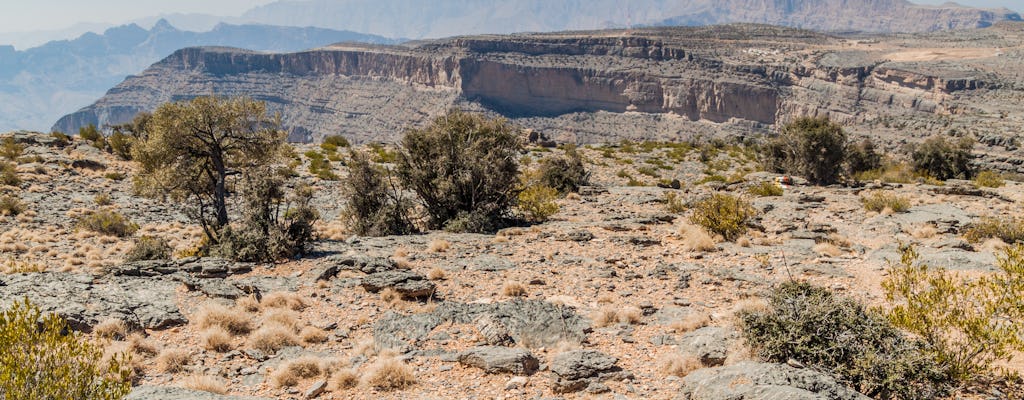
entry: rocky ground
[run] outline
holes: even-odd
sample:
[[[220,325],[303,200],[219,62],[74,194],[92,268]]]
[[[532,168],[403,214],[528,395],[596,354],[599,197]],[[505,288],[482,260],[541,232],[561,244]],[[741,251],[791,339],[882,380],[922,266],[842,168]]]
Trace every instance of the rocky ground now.
[[[807,368],[758,362],[735,329],[734,310],[758,305],[771,285],[790,279],[807,280],[876,305],[885,303],[880,286],[888,261],[898,258],[897,243],[914,243],[927,263],[974,275],[992,271],[998,242],[971,244],[962,237],[963,226],[984,216],[1005,218],[1022,214],[1022,183],[1010,182],[1002,188],[977,189],[969,182],[948,182],[944,185],[870,183],[860,188],[794,185],[775,198],[747,194],[748,186],[774,180],[774,175],[758,171],[752,154],[739,147],[625,146],[584,148],[593,184],[559,201],[560,211],[546,223],[502,230],[492,235],[435,232],[401,237],[357,237],[347,233],[340,215],[339,182],[314,179],[300,166],[301,178],[317,186],[316,202],[324,217],[313,255],[279,264],[258,265],[180,256],[173,261],[121,262],[132,241],[77,230],[74,216],[101,208],[116,210],[142,226],[138,234],[168,238],[181,256],[199,240],[199,232],[173,205],[142,198],[131,193],[132,166],[77,140],[63,147],[42,134],[17,133],[14,139],[27,145],[18,168],[21,184],[3,189],[20,197],[28,210],[0,221],[0,257],[7,260],[0,278],[0,305],[27,296],[47,310],[57,312],[111,351],[130,351],[139,381],[131,399],[346,398],[598,398],[633,399],[811,398],[858,399],[862,396]],[[669,192],[686,202],[720,190],[747,197],[759,212],[753,231],[731,243],[694,232],[685,212],[673,213],[665,202]],[[865,211],[860,198],[879,189],[908,198],[912,207],[903,213]],[[535,160],[557,150],[535,148],[524,159]],[[1024,372],[1024,357],[1017,357],[1008,368]],[[678,178],[681,189],[656,187]],[[226,393],[193,392],[186,386]],[[335,172],[344,177],[345,168],[335,163]],[[725,176],[731,185],[708,177]]]

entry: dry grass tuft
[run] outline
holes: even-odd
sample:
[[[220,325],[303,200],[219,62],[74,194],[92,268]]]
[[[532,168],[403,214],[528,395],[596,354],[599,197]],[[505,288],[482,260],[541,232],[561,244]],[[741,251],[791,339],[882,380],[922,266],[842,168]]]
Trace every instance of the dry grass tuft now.
[[[227,307],[220,304],[211,302],[205,304],[199,308],[194,318],[199,328],[204,329],[212,327],[220,327],[234,334],[243,335],[251,331],[252,328],[251,321],[252,316],[245,312]]]
[[[301,330],[299,335],[301,339],[304,343],[310,344],[319,343],[323,343],[327,341],[327,333],[323,330],[319,328],[311,326],[307,326]]]
[[[427,277],[428,279],[433,281],[442,280],[446,279],[447,276],[445,271],[439,267],[435,267],[428,272]]]
[[[401,294],[392,288],[386,288],[380,292],[380,299],[384,302],[392,305],[399,302],[402,299]]]
[[[711,322],[710,318],[707,314],[699,313],[691,313],[682,318],[671,323],[669,326],[674,332],[681,334],[705,327]]]
[[[361,377],[355,369],[343,369],[334,373],[329,380],[329,384],[328,388],[332,391],[337,391],[349,389],[356,387]]]
[[[505,284],[503,288],[503,294],[508,297],[526,297],[528,294],[526,286],[519,283],[511,282]]]
[[[127,339],[128,348],[132,353],[148,357],[156,356],[159,352],[159,350],[156,343],[140,334],[136,333],[131,335]]]
[[[299,313],[284,309],[278,309],[268,312],[264,317],[264,324],[274,324],[289,328],[294,331],[298,331],[299,327]]]
[[[370,366],[365,377],[365,383],[369,386],[384,391],[399,390],[407,388],[415,384],[416,380],[414,372],[410,366],[395,358],[382,359]]]
[[[241,297],[236,300],[235,305],[238,309],[245,310],[243,311],[254,313],[260,310],[260,305],[258,300],[253,296],[244,296],[246,297]]]
[[[683,241],[682,246],[686,251],[700,252],[713,251],[718,249],[713,238],[703,228],[693,225],[687,224],[680,227],[679,234]]]
[[[250,336],[249,342],[252,347],[263,352],[272,354],[287,346],[299,345],[299,339],[291,328],[274,324],[262,327]]]
[[[938,234],[937,228],[931,224],[924,224],[924,225],[917,227],[913,229],[909,232],[914,238],[921,239],[928,239],[933,237]]]
[[[604,307],[596,311],[591,316],[594,326],[600,328],[612,325],[618,322],[619,318],[616,309],[611,307]]]
[[[200,334],[200,341],[205,349],[220,352],[225,352],[233,349],[232,336],[228,331],[221,327],[214,326],[207,329]]]
[[[165,349],[160,352],[155,361],[157,370],[166,373],[174,373],[182,371],[190,362],[190,355],[188,351],[181,349]]]
[[[183,384],[184,387],[189,389],[208,392],[220,395],[223,395],[227,393],[227,389],[224,382],[218,378],[210,376],[200,375],[194,375],[184,379]]]
[[[93,331],[98,337],[108,339],[119,340],[125,338],[127,335],[127,327],[123,320],[115,318],[109,318],[94,326]]]
[[[446,240],[442,239],[435,239],[430,242],[427,249],[431,252],[438,253],[445,252],[449,250],[452,244]]]
[[[689,356],[678,353],[672,353],[662,357],[659,363],[659,369],[663,374],[671,376],[684,377],[695,370],[703,368],[703,365],[698,357],[694,356]]]
[[[627,306],[622,308],[616,312],[617,316],[618,322],[625,324],[637,324],[641,322],[643,315],[642,311],[640,308],[633,306]]]
[[[377,354],[376,344],[372,338],[357,342],[354,348],[354,352],[358,355],[362,355],[369,358]]]
[[[323,371],[321,367],[321,359],[314,357],[306,356],[288,362],[282,365],[270,375],[271,382],[277,387],[289,387],[297,385],[301,379],[313,378],[319,376]]]
[[[295,293],[285,292],[272,292],[263,297],[260,303],[263,309],[272,308],[286,308],[296,311],[300,311],[308,306],[299,294]]]
[[[827,242],[823,242],[816,244],[812,249],[821,256],[837,257],[843,254],[843,251],[835,245],[831,243]]]

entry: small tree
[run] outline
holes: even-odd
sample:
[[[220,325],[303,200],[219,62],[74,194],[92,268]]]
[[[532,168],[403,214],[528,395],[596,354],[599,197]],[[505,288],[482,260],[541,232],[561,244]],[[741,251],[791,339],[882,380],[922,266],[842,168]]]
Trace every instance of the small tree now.
[[[763,163],[767,169],[777,172],[799,175],[816,184],[830,184],[836,182],[841,172],[841,166],[846,156],[846,135],[838,124],[832,122],[827,118],[815,118],[803,117],[785,125],[778,136],[767,143],[763,157]]]
[[[972,158],[971,153],[974,143],[971,138],[962,138],[956,142],[950,141],[942,136],[934,136],[917,145],[912,153],[913,165],[916,170],[924,172],[933,177],[940,180],[955,179],[971,179],[975,172],[971,162]]]
[[[516,160],[522,147],[516,130],[503,119],[487,119],[479,115],[452,110],[425,128],[409,130],[403,139],[397,162],[397,173],[404,186],[416,192],[428,215],[431,227],[465,231],[484,231],[494,229],[509,216],[517,198],[517,183],[519,168]]]
[[[865,139],[859,143],[850,145],[847,152],[847,167],[849,174],[854,175],[859,173],[876,169],[881,167],[882,163],[882,157],[875,149],[874,143],[869,139]]]
[[[102,351],[76,333],[70,332],[65,320],[54,314],[44,314],[26,299],[22,302],[16,302],[8,309],[0,313],[0,357],[0,399],[62,399],[107,400],[122,399],[131,389],[130,375],[131,371],[125,356],[115,356],[107,362],[102,361]]]
[[[416,232],[415,227],[410,218],[412,203],[404,197],[390,171],[373,165],[365,153],[352,151],[349,166],[349,173],[343,182],[343,188],[347,202],[343,216],[349,221],[351,227],[357,234],[371,236],[401,235]]]
[[[562,194],[578,192],[579,188],[588,184],[590,175],[589,171],[586,170],[581,156],[575,146],[566,146],[564,157],[548,157],[542,160],[539,171],[539,178],[542,185],[555,189]]]
[[[229,177],[238,176],[259,166],[270,165],[279,160],[283,153],[285,133],[278,129],[279,121],[267,116],[264,103],[245,98],[224,99],[216,97],[198,97],[188,102],[165,103],[156,110],[146,125],[146,133],[132,148],[132,156],[142,167],[135,183],[141,192],[156,195],[169,196],[185,205],[187,214],[201,225],[210,244],[218,244],[220,230],[229,223],[227,198],[229,194]]]

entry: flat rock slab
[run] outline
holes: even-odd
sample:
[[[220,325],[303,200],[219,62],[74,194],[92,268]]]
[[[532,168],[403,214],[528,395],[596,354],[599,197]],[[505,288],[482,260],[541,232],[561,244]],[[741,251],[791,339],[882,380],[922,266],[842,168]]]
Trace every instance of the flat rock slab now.
[[[424,276],[408,271],[395,270],[393,271],[377,272],[363,278],[361,285],[367,292],[375,293],[390,288],[401,294],[403,298],[412,299],[431,297],[436,291],[436,285],[428,280]]]
[[[808,369],[799,369],[780,364],[752,362],[748,361],[729,366],[703,369],[692,372],[683,379],[684,386],[678,399],[685,400],[718,400],[722,399],[741,400],[868,400],[871,399],[836,382],[831,376]]]
[[[267,398],[219,395],[208,392],[175,387],[147,386],[140,386],[133,389],[131,393],[127,396],[126,400],[272,400]]]
[[[593,350],[574,350],[557,355],[552,361],[550,367],[551,371],[558,377],[552,388],[554,392],[559,393],[575,392],[586,389],[589,393],[599,393],[607,391],[607,386],[600,382],[609,379],[623,379],[631,376],[616,365],[618,358]]]
[[[227,276],[246,273],[252,270],[253,264],[235,262],[230,260],[215,258],[201,258],[191,257],[178,260],[162,260],[142,261],[125,263],[111,268],[110,273],[116,276],[127,276],[148,277],[168,275],[180,272],[188,273],[200,278],[212,278],[217,277],[222,278]]]
[[[539,368],[539,361],[532,353],[525,349],[494,346],[483,346],[465,350],[458,355],[458,359],[461,364],[479,368],[490,374],[507,373],[518,375],[530,375]]]
[[[188,323],[178,308],[176,288],[180,284],[173,279],[114,276],[97,278],[90,275],[53,272],[19,274],[0,276],[0,307],[5,308],[26,297],[44,312],[56,313],[66,319],[72,329],[88,332],[98,323],[109,318],[115,318],[123,321],[131,328],[164,329]]]

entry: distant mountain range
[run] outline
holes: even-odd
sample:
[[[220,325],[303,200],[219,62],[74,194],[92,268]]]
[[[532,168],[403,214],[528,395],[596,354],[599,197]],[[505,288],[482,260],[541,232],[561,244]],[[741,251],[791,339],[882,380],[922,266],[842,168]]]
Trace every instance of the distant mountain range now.
[[[110,28],[102,34],[87,33],[74,40],[54,41],[39,47],[17,52],[12,46],[0,46],[0,132],[15,129],[45,130],[59,117],[87,105],[129,75],[136,73],[183,47],[215,45],[278,52],[298,51],[339,42],[355,41],[383,44],[396,42],[383,37],[321,28],[304,28],[261,25],[235,25],[221,24],[207,32],[193,32],[180,30],[161,19],[149,31],[135,24]]]

